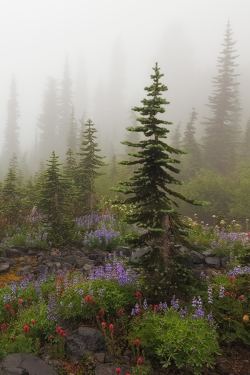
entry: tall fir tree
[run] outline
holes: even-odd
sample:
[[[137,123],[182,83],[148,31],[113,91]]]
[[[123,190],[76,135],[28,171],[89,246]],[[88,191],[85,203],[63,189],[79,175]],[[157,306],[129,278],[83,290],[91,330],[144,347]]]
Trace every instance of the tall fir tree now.
[[[61,87],[59,97],[59,112],[58,129],[58,133],[57,137],[59,145],[60,145],[59,154],[61,156],[65,154],[67,150],[67,139],[70,117],[72,106],[72,81],[70,75],[70,68],[68,60],[68,56],[67,55],[64,67],[63,76],[61,83]]]
[[[129,188],[118,188],[110,189],[126,194],[131,194],[133,196],[122,201],[116,201],[113,203],[128,204],[132,204],[136,207],[134,213],[127,215],[127,222],[131,224],[135,224],[144,229],[144,233],[138,237],[134,237],[130,242],[136,246],[151,245],[151,251],[143,267],[149,268],[156,263],[161,264],[161,268],[169,266],[171,257],[170,252],[171,245],[170,240],[170,235],[174,236],[176,241],[187,244],[188,242],[185,237],[185,232],[181,231],[184,227],[180,219],[180,215],[172,208],[179,206],[173,198],[184,200],[192,204],[199,205],[205,205],[203,203],[188,199],[181,194],[171,190],[169,184],[180,185],[183,183],[175,178],[168,172],[175,173],[179,173],[180,169],[175,168],[172,164],[180,164],[179,160],[173,158],[170,154],[185,154],[186,152],[169,146],[164,140],[170,131],[161,125],[171,125],[172,123],[158,119],[155,115],[166,112],[161,105],[170,103],[160,97],[168,88],[159,81],[162,76],[159,72],[158,63],[153,69],[155,74],[151,76],[153,82],[151,86],[145,88],[151,98],[142,100],[143,107],[134,107],[133,110],[140,113],[142,117],[136,119],[142,124],[134,128],[132,127],[127,128],[128,131],[141,132],[146,139],[141,141],[137,144],[126,141],[121,143],[141,150],[132,155],[138,160],[132,161],[123,161],[119,163],[125,165],[139,164],[140,167],[135,171],[129,181],[122,181],[118,183]]]
[[[77,150],[77,136],[78,130],[77,123],[75,117],[75,113],[74,106],[72,106],[72,108],[70,116],[68,133],[67,142],[67,148],[72,150],[74,154]]]
[[[73,230],[75,227],[75,223],[70,218],[71,213],[69,195],[69,191],[71,187],[71,183],[68,178],[59,171],[59,166],[63,164],[58,163],[59,156],[56,156],[54,151],[53,151],[47,165],[48,167],[44,174],[45,178],[40,183],[40,189],[37,201],[37,206],[39,210],[46,217],[41,220],[47,226],[46,231],[48,234],[48,241],[51,241],[54,246],[62,246],[71,243],[72,239]]]
[[[20,152],[19,131],[18,120],[20,116],[19,108],[17,98],[18,96],[17,91],[17,87],[15,78],[13,75],[10,88],[10,98],[7,104],[7,120],[5,132],[5,137],[3,154],[3,158],[8,164],[14,153],[18,156]],[[7,168],[7,166],[5,163],[4,170],[5,172]]]
[[[58,116],[58,102],[57,83],[55,79],[51,77],[48,77],[47,82],[47,87],[44,93],[42,107],[42,111],[38,118],[37,126],[40,130],[39,139],[39,149],[38,153],[39,155],[39,159],[43,158],[47,159],[51,154],[56,145],[57,126]]]
[[[233,118],[240,110],[235,93],[236,88],[234,88],[240,84],[235,82],[235,77],[239,75],[234,73],[234,69],[237,65],[233,62],[238,56],[233,55],[235,51],[233,47],[236,42],[232,40],[232,33],[229,22],[227,23],[225,36],[223,44],[222,42],[223,49],[221,53],[223,55],[218,58],[219,75],[214,78],[213,83],[215,87],[213,96],[209,96],[209,104],[207,105],[211,110],[213,114],[212,117],[208,118],[203,123],[205,126],[204,147],[203,145],[205,159],[213,170],[224,174],[233,169],[236,162],[236,153],[237,145],[233,128],[235,124],[232,124]]]
[[[244,134],[244,138],[241,145],[243,147],[241,147],[242,149],[241,156],[243,160],[250,160],[250,117],[249,117],[247,122],[246,127]]]
[[[88,104],[87,80],[87,75],[85,63],[85,60],[83,56],[83,52],[81,52],[76,76],[75,85],[75,93],[74,98],[75,112],[76,118],[77,120],[82,118],[85,113],[87,112]]]
[[[2,196],[2,200],[0,209],[0,213],[12,224],[18,224],[20,217],[21,203],[20,190],[17,183],[18,178],[16,173],[14,172],[12,168],[9,168],[6,176],[4,180],[2,190],[1,192]]]
[[[183,161],[183,166],[181,176],[183,180],[187,180],[195,177],[195,173],[202,167],[202,155],[200,146],[196,140],[195,137],[196,130],[193,123],[197,120],[197,113],[193,107],[190,115],[190,119],[187,124],[182,143],[182,148],[187,151],[190,151]]]
[[[174,129],[172,133],[171,140],[171,145],[174,149],[175,148],[179,149],[181,146],[181,133],[180,129],[181,125],[181,122],[179,122],[177,126]]]
[[[105,173],[97,172],[99,168],[107,164],[101,160],[107,156],[102,157],[96,154],[102,150],[97,148],[98,144],[94,141],[97,137],[93,134],[98,133],[94,126],[93,122],[89,119],[85,125],[85,130],[83,133],[83,137],[82,146],[79,153],[76,153],[80,156],[80,160],[77,167],[78,173],[77,181],[80,195],[81,195],[81,199],[86,208],[87,212],[92,213],[94,206],[94,196],[95,188],[94,184],[96,178],[104,174]]]

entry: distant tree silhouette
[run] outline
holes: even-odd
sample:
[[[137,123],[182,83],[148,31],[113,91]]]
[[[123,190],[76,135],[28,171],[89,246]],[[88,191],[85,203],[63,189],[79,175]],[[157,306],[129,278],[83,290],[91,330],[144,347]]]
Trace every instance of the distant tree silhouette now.
[[[250,159],[250,117],[249,117],[247,122],[246,127],[244,134],[244,138],[242,142],[242,150],[241,155],[244,161]]]
[[[183,139],[181,144],[183,149],[186,151],[189,151],[189,154],[184,157],[183,164],[181,175],[182,179],[187,180],[195,177],[195,173],[202,167],[202,155],[200,146],[195,138],[195,134],[196,130],[194,126],[194,123],[197,118],[197,113],[193,107],[190,115],[190,119],[187,124]]]
[[[68,60],[68,56],[67,55],[64,67],[63,76],[61,83],[61,87],[59,97],[59,111],[58,130],[58,134],[57,139],[60,146],[59,149],[59,155],[64,155],[67,149],[67,139],[70,117],[72,106],[72,81],[70,75],[70,68]]]
[[[58,102],[57,83],[55,79],[51,77],[48,77],[47,82],[47,87],[44,93],[42,107],[42,113],[38,117],[37,127],[40,129],[39,140],[39,152],[38,150],[39,159],[44,158],[48,158],[56,145],[57,135],[58,108]]]
[[[3,155],[4,162],[9,164],[10,159],[14,153],[19,156],[20,151],[19,132],[18,119],[20,116],[17,99],[18,93],[17,95],[16,81],[13,75],[10,87],[10,98],[7,104],[7,120],[5,132],[5,137]],[[7,165],[5,163],[4,171],[7,169]]]
[[[203,137],[204,145],[204,151],[205,159],[213,170],[221,173],[225,173],[234,168],[236,160],[236,150],[237,146],[235,137],[233,120],[240,109],[236,93],[236,87],[240,84],[235,82],[235,77],[239,75],[234,73],[234,69],[237,65],[233,62],[238,56],[233,55],[234,52],[233,47],[236,42],[232,42],[232,33],[229,22],[227,23],[224,41],[222,44],[223,48],[221,55],[218,59],[219,74],[213,81],[215,88],[213,96],[209,96],[209,104],[207,104],[210,108],[213,114],[212,117],[208,118],[203,123],[205,126],[205,136]]]
[[[77,124],[75,117],[75,113],[74,106],[72,106],[72,108],[69,121],[69,125],[67,141],[67,148],[72,150],[74,154],[77,150],[77,137],[78,133]]]

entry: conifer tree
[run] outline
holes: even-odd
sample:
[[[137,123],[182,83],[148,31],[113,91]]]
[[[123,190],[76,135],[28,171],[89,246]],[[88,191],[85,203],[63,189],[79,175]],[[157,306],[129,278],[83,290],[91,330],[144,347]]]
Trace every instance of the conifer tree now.
[[[170,137],[171,141],[171,145],[173,148],[180,149],[181,145],[181,131],[180,133],[181,122],[179,122],[179,124],[174,129],[172,133],[172,136]],[[176,155],[176,158],[180,160],[181,159],[181,155]]]
[[[47,82],[47,87],[44,93],[42,107],[42,113],[38,117],[37,127],[40,129],[39,140],[39,158],[48,158],[55,146],[56,142],[57,132],[58,110],[58,102],[57,83],[55,79],[49,76]]]
[[[235,77],[239,75],[234,73],[234,69],[237,65],[233,62],[238,57],[233,55],[234,52],[233,47],[236,42],[232,42],[232,32],[228,21],[224,41],[222,44],[223,48],[221,54],[223,55],[218,58],[219,75],[213,81],[215,88],[213,96],[209,96],[209,106],[213,114],[212,117],[208,118],[202,123],[205,125],[204,148],[204,155],[205,159],[213,170],[221,173],[225,173],[229,170],[233,170],[236,160],[236,152],[237,144],[235,140],[234,128],[234,124],[232,124],[233,118],[240,110],[235,93],[235,87],[240,84],[235,82]]]
[[[197,113],[193,107],[190,115],[190,119],[187,124],[182,143],[182,148],[187,151],[190,151],[183,161],[183,166],[181,176],[184,180],[190,179],[195,177],[195,173],[202,167],[202,163],[201,156],[202,156],[200,147],[198,143],[195,138],[195,134],[196,130],[194,126],[194,123],[197,118]]]
[[[85,203],[85,206],[88,212],[92,212],[94,205],[94,194],[95,190],[94,183],[96,178],[104,174],[96,170],[105,165],[106,165],[102,160],[107,156],[103,157],[96,154],[101,150],[97,148],[98,144],[95,142],[96,136],[94,135],[97,131],[94,127],[94,125],[90,119],[89,119],[85,125],[86,127],[83,133],[83,138],[81,150],[78,154],[80,156],[80,160],[77,167],[78,175],[77,181],[83,203]]]
[[[69,123],[72,106],[72,81],[70,75],[70,68],[68,60],[67,56],[64,67],[63,76],[61,83],[61,88],[59,98],[59,110],[58,131],[58,135],[57,135],[60,146],[59,154],[64,155],[67,149],[67,139]]]
[[[8,219],[10,223],[14,224],[18,224],[18,222],[20,214],[21,206],[21,202],[20,191],[18,187],[17,182],[18,179],[16,174],[11,167],[9,169],[4,181],[2,189],[2,204],[0,208],[0,211],[2,215]]]
[[[77,149],[77,123],[75,117],[75,113],[74,106],[72,106],[71,114],[70,115],[69,128],[68,132],[67,145],[68,149],[71,149],[73,153],[75,153]]]
[[[48,241],[50,241],[56,246],[64,245],[71,242],[72,238],[73,230],[75,227],[75,223],[69,219],[70,215],[70,202],[68,194],[71,187],[71,184],[67,177],[59,172],[59,166],[63,164],[58,164],[58,156],[55,156],[55,152],[53,150],[51,157],[48,161],[47,168],[44,174],[45,178],[44,180],[40,182],[40,189],[38,197],[37,206],[41,213],[47,216],[41,221],[47,226],[46,231],[48,234]]]
[[[245,160],[249,160],[250,158],[250,116],[247,122],[246,127],[244,134],[244,138],[242,142],[242,151],[241,155],[244,161]]]
[[[170,189],[170,184],[179,185],[183,183],[175,178],[168,172],[175,173],[179,173],[180,169],[175,168],[172,164],[178,164],[181,162],[170,155],[175,154],[186,154],[187,152],[171,147],[163,140],[167,138],[168,130],[162,125],[171,125],[172,123],[161,120],[156,117],[157,113],[164,113],[163,104],[170,104],[166,100],[160,97],[168,88],[159,81],[162,76],[159,72],[158,63],[153,69],[156,73],[151,76],[153,82],[151,86],[145,88],[151,98],[142,100],[143,107],[134,107],[133,110],[140,113],[142,117],[136,118],[142,125],[135,127],[128,127],[127,131],[142,132],[146,139],[141,141],[137,144],[126,141],[121,143],[141,150],[132,155],[137,159],[134,161],[123,161],[119,163],[125,165],[139,164],[139,168],[135,171],[129,181],[122,181],[118,183],[129,188],[116,188],[110,189],[126,194],[131,194],[133,196],[122,201],[114,201],[114,203],[128,204],[132,204],[136,207],[134,213],[128,215],[126,221],[131,224],[136,224],[145,230],[141,236],[132,238],[131,243],[136,246],[151,245],[152,250],[148,258],[147,267],[155,263],[157,258],[161,267],[168,266],[170,262],[170,235],[174,236],[175,240],[184,244],[188,243],[185,237],[185,232],[181,231],[184,227],[179,215],[173,207],[179,207],[174,198],[184,200],[192,204],[199,205],[206,204],[185,198],[185,196]]]
[[[18,93],[17,95],[16,82],[15,77],[13,76],[10,88],[10,98],[7,105],[7,120],[5,132],[5,138],[3,154],[5,160],[8,162],[14,153],[18,155],[20,151],[19,138],[19,132],[18,119],[20,116],[17,99]]]

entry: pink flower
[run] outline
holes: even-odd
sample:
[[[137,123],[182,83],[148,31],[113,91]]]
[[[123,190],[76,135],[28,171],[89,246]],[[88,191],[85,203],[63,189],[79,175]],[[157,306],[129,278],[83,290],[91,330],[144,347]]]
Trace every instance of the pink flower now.
[[[116,370],[116,374],[120,374],[121,371],[120,368],[116,368],[115,372]]]
[[[228,292],[225,293],[226,296],[230,296],[230,293]]]
[[[89,295],[87,295],[86,298],[87,303],[89,303],[91,299],[91,296]]]
[[[139,298],[141,298],[142,294],[138,292],[137,291],[136,296]]]
[[[239,300],[243,300],[244,299],[244,295],[240,295],[242,296],[239,296]]]
[[[8,303],[6,306],[6,310],[9,311],[10,307]]]
[[[111,332],[112,332],[114,328],[113,324],[110,324],[109,329]]]
[[[26,324],[23,328],[25,335],[27,335],[29,331],[29,328]]]
[[[135,341],[137,346],[141,345],[140,344],[140,342],[138,338],[136,341]]]
[[[49,336],[52,341],[53,337],[54,336]]]
[[[100,315],[103,315],[104,314],[104,310],[102,309],[99,311]]]
[[[104,329],[106,325],[103,321],[102,324],[102,326]]]
[[[154,309],[157,313],[158,311],[158,305],[154,305]]]
[[[230,276],[229,279],[229,280],[233,285],[234,279],[234,277]]]
[[[120,316],[124,315],[123,314],[123,310],[121,308],[118,313],[119,313]]]
[[[18,306],[20,307],[22,303],[22,300],[20,298],[18,301]]]
[[[16,312],[13,310],[11,310],[12,315],[14,313]]]
[[[33,320],[30,322],[34,324],[35,322],[35,320]]]
[[[97,316],[96,315],[96,319],[99,319],[101,317]]]

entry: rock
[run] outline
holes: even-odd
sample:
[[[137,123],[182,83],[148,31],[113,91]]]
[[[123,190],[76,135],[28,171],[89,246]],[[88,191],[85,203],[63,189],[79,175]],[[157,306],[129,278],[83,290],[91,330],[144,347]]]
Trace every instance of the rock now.
[[[219,268],[220,266],[220,258],[216,257],[206,257],[205,259],[205,263],[210,267],[215,268]]]
[[[140,261],[139,260],[138,258],[149,253],[150,252],[150,248],[149,247],[145,247],[143,248],[139,248],[135,249],[135,250],[132,256],[131,257],[131,261],[136,262]]]
[[[82,357],[87,354],[93,353],[106,352],[107,350],[105,343],[105,337],[100,331],[93,328],[87,327],[79,327],[78,329],[68,333],[67,336],[66,347],[66,351],[71,361],[81,361]]]
[[[109,364],[105,364],[103,365],[99,365],[95,368],[94,373],[96,375],[112,375],[116,373],[116,368],[120,368],[121,372],[121,374],[125,374],[132,373],[132,367],[131,367],[127,365],[120,364],[114,365]]]
[[[10,264],[8,263],[1,263],[0,266],[0,273],[2,273],[8,271],[10,267]]]
[[[10,354],[1,359],[0,362],[1,369],[0,370],[0,375],[45,375],[43,374],[50,375],[58,375],[58,372],[54,368],[38,357],[30,354],[24,353],[13,353],[15,354]]]
[[[226,268],[227,264],[231,263],[230,262],[230,256],[226,257],[225,257],[221,259],[221,266],[224,268]]]
[[[205,250],[202,254],[206,257],[210,257],[213,256],[213,251],[214,250],[210,249],[206,251]]]
[[[191,251],[190,254],[192,260],[194,264],[199,264],[204,262],[205,258],[205,256],[201,254],[196,251]]]

